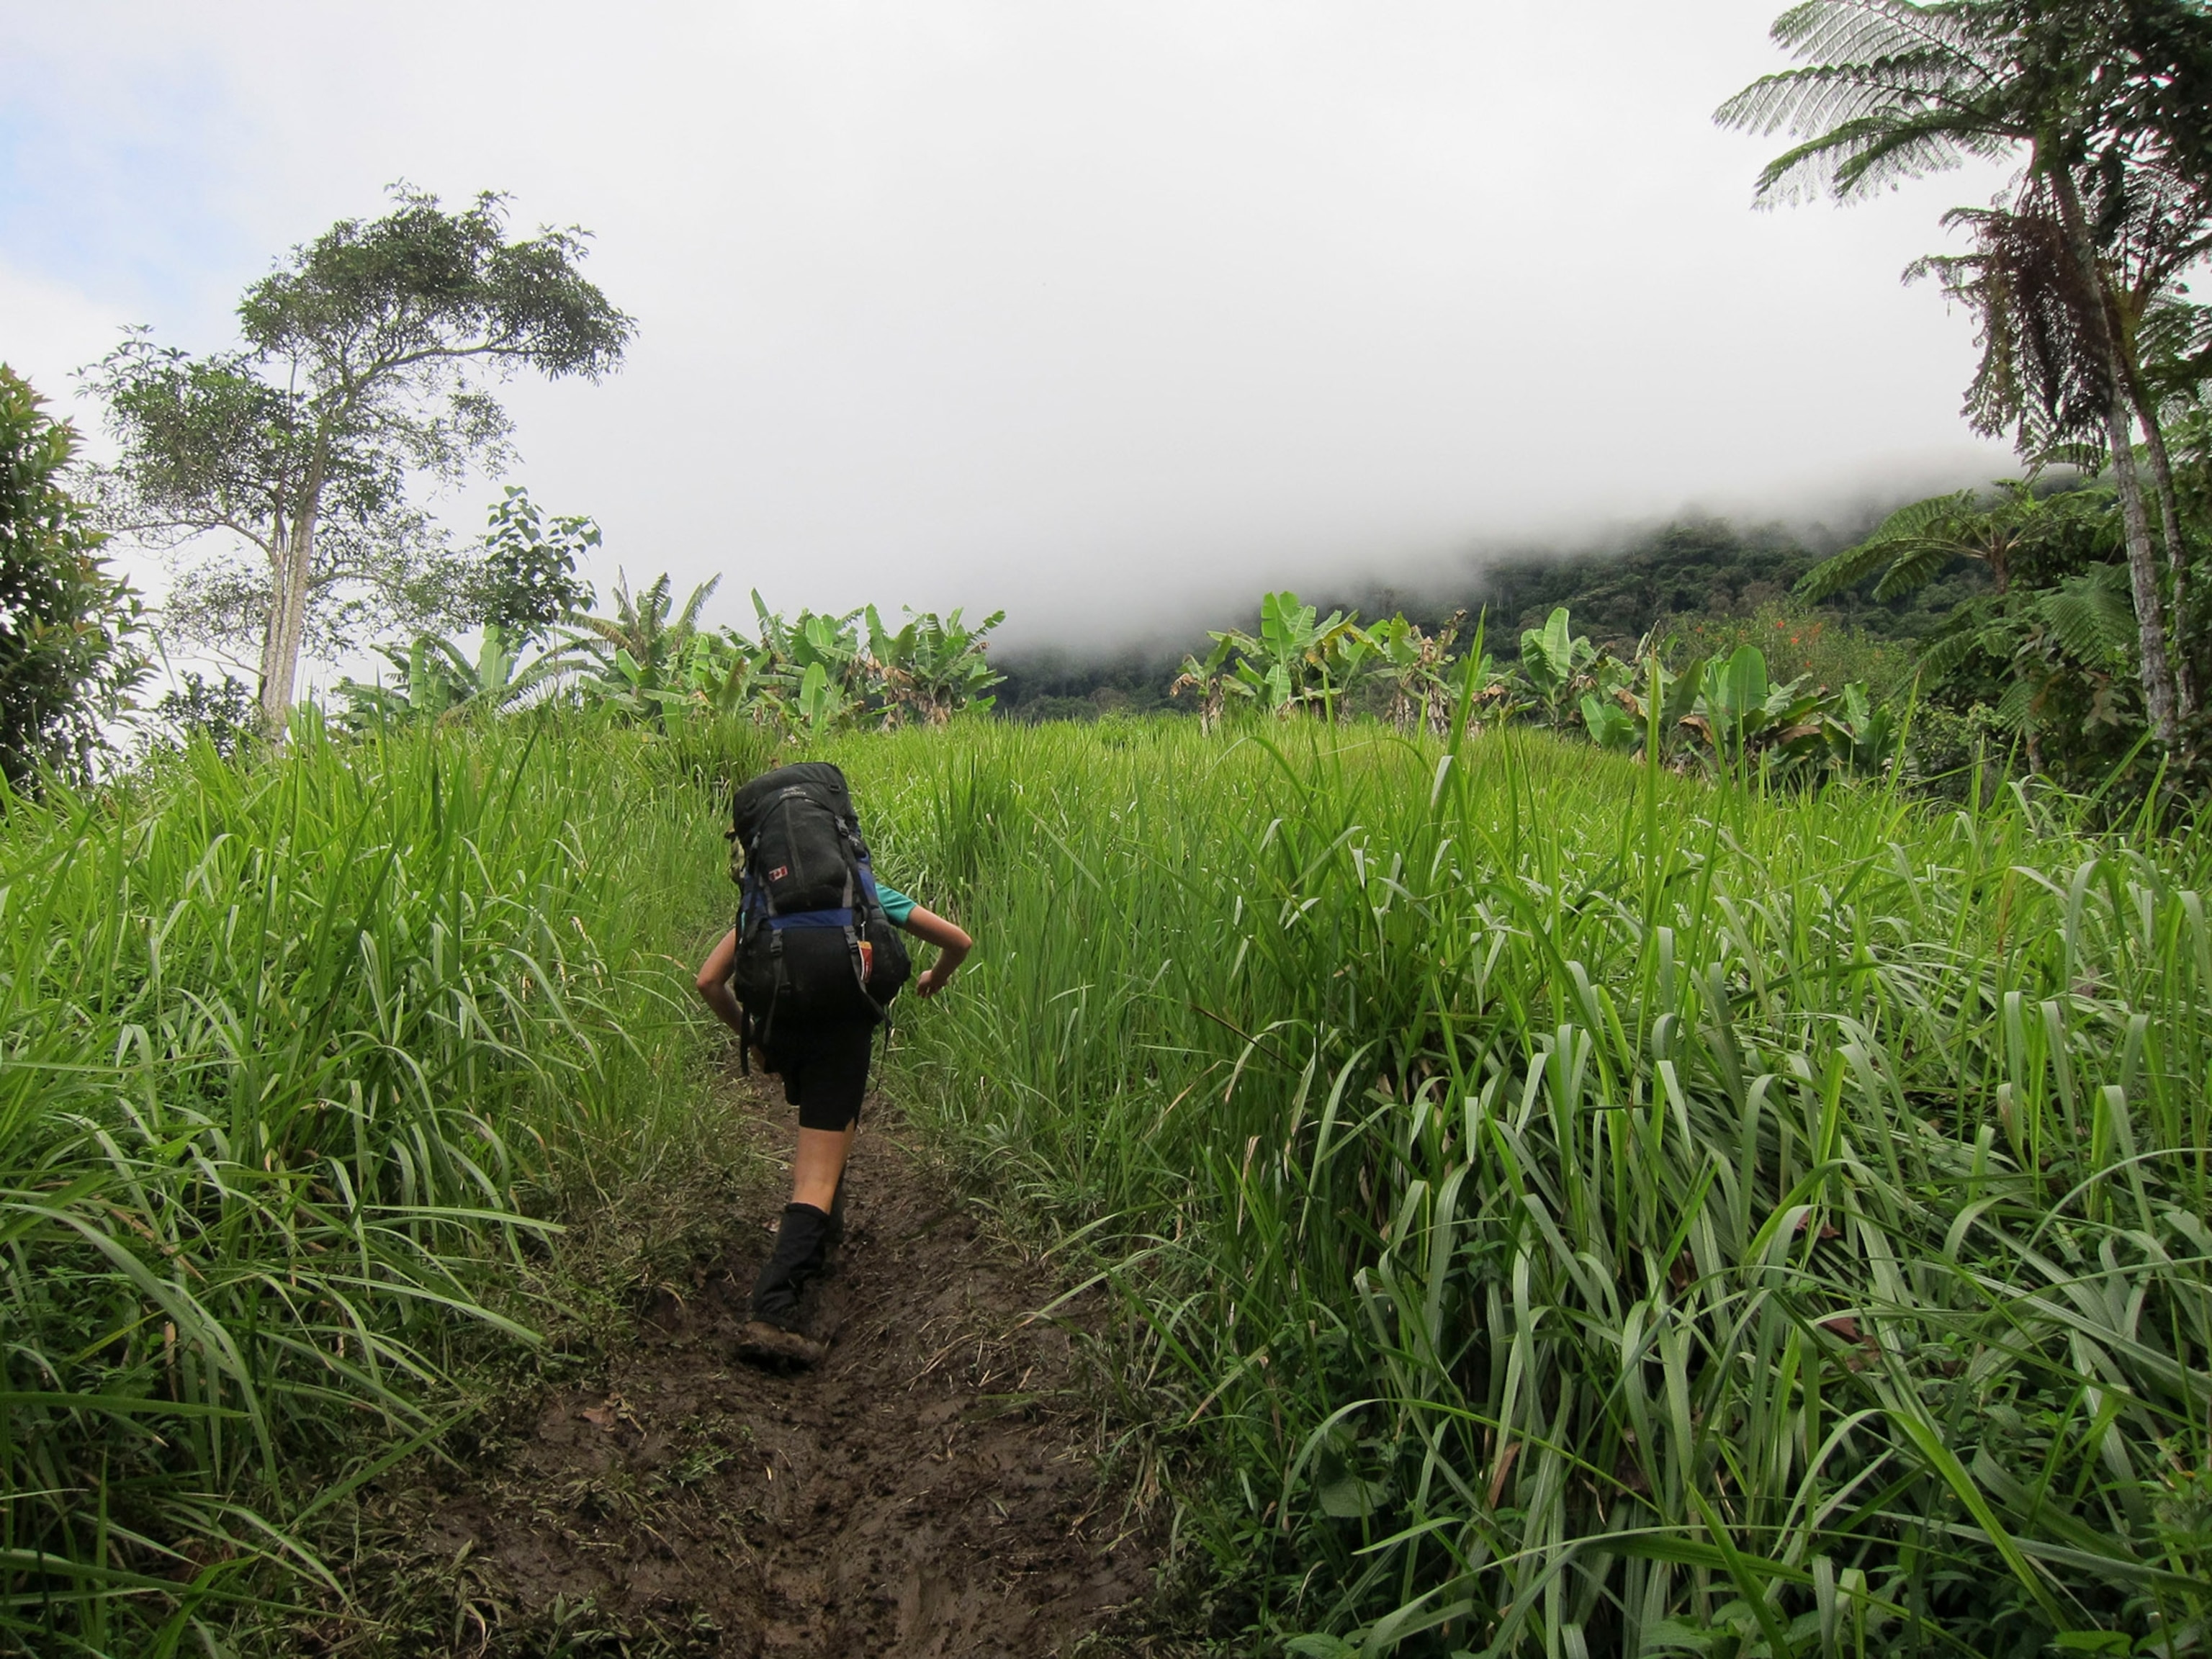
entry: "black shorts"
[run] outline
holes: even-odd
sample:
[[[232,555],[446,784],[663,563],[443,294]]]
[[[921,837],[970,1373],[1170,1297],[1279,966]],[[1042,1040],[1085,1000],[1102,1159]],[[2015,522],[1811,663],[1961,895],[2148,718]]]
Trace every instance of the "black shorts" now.
[[[798,1027],[776,1033],[776,1045],[767,1053],[768,1066],[781,1077],[787,1102],[799,1107],[800,1127],[838,1133],[857,1123],[866,1089],[876,1028],[871,1024],[849,1023],[818,1027]]]

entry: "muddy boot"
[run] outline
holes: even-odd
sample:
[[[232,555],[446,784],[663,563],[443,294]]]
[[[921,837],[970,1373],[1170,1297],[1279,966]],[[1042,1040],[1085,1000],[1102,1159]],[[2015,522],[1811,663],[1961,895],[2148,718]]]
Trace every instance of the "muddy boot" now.
[[[776,1234],[776,1249],[752,1286],[752,1321],[738,1340],[738,1351],[749,1355],[748,1340],[757,1332],[772,1332],[787,1340],[768,1344],[768,1338],[754,1338],[754,1345],[763,1343],[775,1351],[767,1358],[811,1365],[823,1354],[821,1346],[799,1335],[799,1303],[811,1278],[820,1272],[830,1218],[809,1203],[784,1203],[783,1226]],[[815,1352],[811,1359],[792,1346],[792,1340]]]
[[[756,1364],[776,1368],[810,1369],[822,1362],[828,1353],[827,1345],[763,1321],[753,1320],[740,1328],[736,1348],[739,1357]]]

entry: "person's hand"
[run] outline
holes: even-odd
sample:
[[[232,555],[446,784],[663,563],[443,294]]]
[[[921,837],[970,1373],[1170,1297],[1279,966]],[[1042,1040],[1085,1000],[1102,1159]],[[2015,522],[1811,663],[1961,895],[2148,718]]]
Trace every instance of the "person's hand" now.
[[[939,965],[933,965],[920,975],[915,983],[916,994],[925,999],[933,997],[949,983],[951,976],[951,971]]]

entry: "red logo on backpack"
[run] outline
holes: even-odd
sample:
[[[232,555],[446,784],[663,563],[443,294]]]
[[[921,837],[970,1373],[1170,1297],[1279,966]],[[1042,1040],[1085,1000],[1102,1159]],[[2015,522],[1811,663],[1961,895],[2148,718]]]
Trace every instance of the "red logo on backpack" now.
[[[771,882],[781,881],[788,875],[788,866],[779,866],[769,872],[769,878]]]

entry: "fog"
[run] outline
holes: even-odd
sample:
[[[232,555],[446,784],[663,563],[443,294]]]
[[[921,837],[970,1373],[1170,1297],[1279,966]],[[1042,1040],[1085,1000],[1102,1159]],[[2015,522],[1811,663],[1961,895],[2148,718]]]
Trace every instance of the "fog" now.
[[[1778,2],[1353,4],[1285,0],[760,4],[78,3],[0,16],[10,106],[0,118],[0,353],[57,393],[130,322],[198,350],[228,343],[235,296],[277,254],[404,179],[459,200],[485,186],[513,191],[518,223],[581,223],[597,234],[590,272],[641,325],[628,366],[604,385],[512,383],[526,482],[547,510],[594,514],[606,532],[598,583],[671,571],[681,587],[718,574],[717,620],[748,619],[750,586],[777,605],[1006,608],[1008,643],[1114,644],[1281,586],[1422,585],[1491,553],[1586,546],[1686,510],[1808,525],[2008,469],[1957,415],[1973,356],[1971,325],[1899,270],[1942,242],[1940,210],[1989,195],[1996,176],[1941,177],[1861,207],[1751,210],[1751,179],[1779,143],[1719,132],[1709,112],[1778,58],[1764,33]],[[483,480],[440,503],[454,526],[473,530],[496,486]]]

